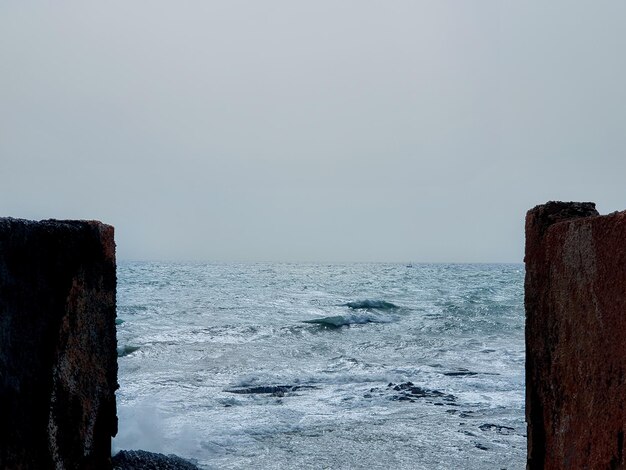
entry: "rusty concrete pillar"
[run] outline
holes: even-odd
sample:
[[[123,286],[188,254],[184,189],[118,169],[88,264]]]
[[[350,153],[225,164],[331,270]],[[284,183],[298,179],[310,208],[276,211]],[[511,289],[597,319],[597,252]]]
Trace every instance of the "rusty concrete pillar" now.
[[[624,447],[624,432],[626,428],[626,211],[599,217],[593,203],[548,202],[529,211],[526,218],[525,284],[526,334],[526,418],[528,426],[528,469],[612,469],[625,468]]]
[[[117,431],[115,392],[117,385],[117,368],[115,318],[116,267],[113,227],[94,221],[60,221],[50,220],[39,222],[2,218],[0,222],[0,468],[15,469],[111,469],[111,438]]]

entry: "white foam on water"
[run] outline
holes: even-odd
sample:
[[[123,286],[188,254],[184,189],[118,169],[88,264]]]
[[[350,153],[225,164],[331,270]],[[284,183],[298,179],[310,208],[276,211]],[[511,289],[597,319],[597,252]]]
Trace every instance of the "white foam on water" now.
[[[136,352],[120,358],[118,405],[121,431],[114,441],[114,449],[138,448],[196,459],[203,468],[460,468],[483,469],[524,467],[525,459],[523,396],[523,273],[518,266],[360,264],[349,265],[227,264],[191,265],[156,263],[120,264],[119,271],[119,344],[141,346]],[[405,396],[387,385],[409,382],[430,392],[423,397]],[[233,388],[286,386],[276,393],[231,393]],[[514,431],[499,434],[497,425],[512,427]]]

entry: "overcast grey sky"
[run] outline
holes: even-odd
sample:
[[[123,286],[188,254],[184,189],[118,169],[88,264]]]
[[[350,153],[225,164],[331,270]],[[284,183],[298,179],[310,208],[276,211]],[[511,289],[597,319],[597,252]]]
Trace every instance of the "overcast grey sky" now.
[[[526,209],[549,200],[593,200],[602,213],[626,209],[626,10],[625,1],[389,0],[240,0],[32,1],[3,0],[0,10],[0,215],[27,218],[94,218],[115,225],[119,259],[272,260],[283,261],[402,261],[521,262],[523,254],[523,221]]]

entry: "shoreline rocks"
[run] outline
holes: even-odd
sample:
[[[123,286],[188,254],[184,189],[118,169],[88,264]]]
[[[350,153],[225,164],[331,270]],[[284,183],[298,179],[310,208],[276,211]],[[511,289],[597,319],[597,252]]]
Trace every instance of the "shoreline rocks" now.
[[[122,450],[115,455],[112,459],[113,470],[199,470],[197,466],[189,461],[172,454],[166,455],[158,453],[154,453],[141,450]]]

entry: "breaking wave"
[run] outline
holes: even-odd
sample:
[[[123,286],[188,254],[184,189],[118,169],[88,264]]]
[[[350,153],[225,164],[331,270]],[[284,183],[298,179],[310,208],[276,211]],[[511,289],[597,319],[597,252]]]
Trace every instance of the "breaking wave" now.
[[[392,320],[388,318],[383,318],[379,316],[370,314],[349,314],[345,315],[331,316],[302,321],[305,323],[318,325],[333,328],[337,328],[354,324],[381,323],[390,323]]]
[[[352,309],[369,309],[386,310],[390,310],[399,308],[398,306],[390,302],[383,300],[363,300],[348,302],[342,305],[348,307]]]

